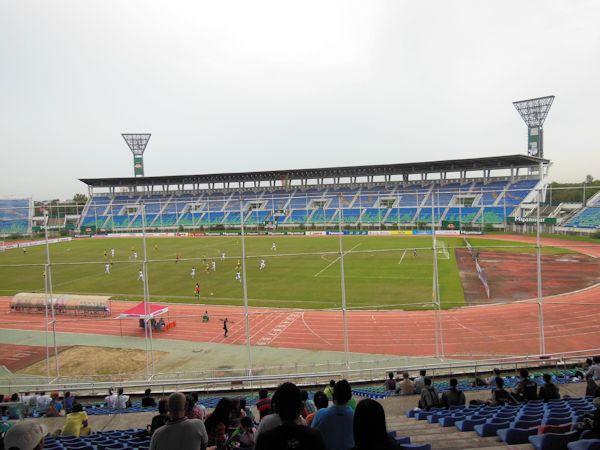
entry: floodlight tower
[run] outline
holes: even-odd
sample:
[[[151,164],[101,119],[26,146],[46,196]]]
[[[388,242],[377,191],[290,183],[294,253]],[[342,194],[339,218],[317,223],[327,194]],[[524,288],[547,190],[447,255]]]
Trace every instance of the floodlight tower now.
[[[514,102],[513,104],[525,122],[528,127],[528,155],[543,158],[543,124],[555,97],[555,95]]]
[[[126,142],[133,154],[134,162],[134,177],[144,177],[143,154],[150,138],[152,134],[147,134],[122,134],[122,136]]]

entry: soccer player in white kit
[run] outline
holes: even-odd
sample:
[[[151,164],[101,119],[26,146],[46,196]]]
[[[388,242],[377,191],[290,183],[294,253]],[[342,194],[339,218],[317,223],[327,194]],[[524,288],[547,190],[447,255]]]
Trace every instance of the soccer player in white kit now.
[[[264,259],[261,259],[260,261],[260,265],[259,270],[262,270],[266,268],[266,263]]]
[[[191,272],[190,274],[192,278],[195,278],[196,274],[196,270],[195,265],[193,268],[192,266]]]
[[[137,277],[138,282],[139,280],[143,280],[144,278],[143,270],[141,268],[138,273],[138,279]]]
[[[137,252],[134,251],[133,254],[133,259],[136,260],[138,259],[138,255]]]
[[[105,271],[104,273],[106,274],[110,274],[110,263],[106,263],[108,264],[105,264]]]
[[[212,261],[211,264],[212,271],[216,271],[216,262],[214,261]]]
[[[235,278],[236,280],[237,281],[241,282],[241,273],[239,270],[237,271],[236,272]]]
[[[111,257],[112,258],[116,257],[115,256],[115,249],[113,248],[112,247],[110,251]]]
[[[224,261],[225,259],[225,252],[222,252],[221,255],[221,260]]]
[[[276,251],[277,249],[276,243],[274,242],[273,241],[271,248],[272,251]]]

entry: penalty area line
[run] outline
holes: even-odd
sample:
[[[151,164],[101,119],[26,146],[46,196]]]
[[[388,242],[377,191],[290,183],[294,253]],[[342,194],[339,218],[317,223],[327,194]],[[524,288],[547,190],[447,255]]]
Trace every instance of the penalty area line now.
[[[405,249],[399,261],[398,262],[399,266],[401,264],[406,254],[407,250]]]

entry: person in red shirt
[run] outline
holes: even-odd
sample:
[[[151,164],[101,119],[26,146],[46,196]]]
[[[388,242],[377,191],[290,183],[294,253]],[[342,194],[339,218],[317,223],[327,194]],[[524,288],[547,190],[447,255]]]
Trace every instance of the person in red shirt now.
[[[259,389],[259,399],[256,404],[256,408],[258,409],[260,419],[267,415],[271,413],[271,398],[268,397],[268,391],[265,389]]]
[[[196,296],[198,300],[200,296],[200,288],[199,283],[196,283],[194,289],[194,293]]]

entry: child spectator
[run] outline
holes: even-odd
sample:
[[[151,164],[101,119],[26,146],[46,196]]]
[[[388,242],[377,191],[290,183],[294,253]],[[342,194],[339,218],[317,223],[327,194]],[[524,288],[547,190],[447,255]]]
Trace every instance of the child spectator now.
[[[450,385],[449,390],[445,391],[442,395],[441,400],[442,405],[448,408],[454,406],[465,405],[466,401],[465,396],[463,392],[457,388],[458,382],[457,378],[452,378],[449,383]]]
[[[259,418],[261,419],[267,415],[271,414],[272,410],[271,402],[271,398],[268,397],[268,391],[265,389],[259,389],[259,399],[256,404],[259,414]]]
[[[385,412],[381,404],[374,400],[370,399],[363,399],[358,404],[355,412],[353,424],[353,430],[355,445],[353,450],[370,450],[374,449],[381,450],[401,450],[402,446],[396,443],[394,439],[389,437],[386,426]]]
[[[550,374],[547,373],[543,374],[544,385],[540,387],[539,392],[539,398],[544,400],[545,403],[552,399],[560,399],[559,388],[552,382],[552,378]]]
[[[396,389],[396,381],[395,381],[393,372],[389,372],[388,375],[388,379],[386,380],[384,385],[386,390],[389,391],[395,391]]]
[[[237,448],[241,450],[249,450],[253,449],[255,444],[256,432],[252,419],[248,416],[244,416],[241,420],[239,425],[232,433],[227,442],[227,446],[231,447],[237,444]]]
[[[307,426],[311,426],[312,422],[317,411],[321,409],[327,408],[329,404],[329,400],[325,394],[321,391],[317,391],[313,396],[314,402],[316,408],[315,412],[311,413],[307,415],[306,420]]]

